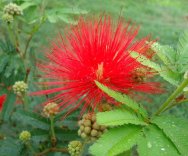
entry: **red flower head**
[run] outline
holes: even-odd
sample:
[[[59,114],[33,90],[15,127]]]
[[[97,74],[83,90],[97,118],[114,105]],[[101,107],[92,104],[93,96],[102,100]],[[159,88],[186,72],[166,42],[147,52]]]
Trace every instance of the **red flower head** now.
[[[130,51],[135,51],[151,59],[151,52],[149,56],[148,51],[151,45],[146,43],[150,37],[146,37],[137,41],[134,40],[138,33],[138,27],[130,26],[128,22],[124,24],[121,20],[115,25],[108,16],[94,21],[85,21],[82,17],[79,21],[77,26],[73,26],[70,30],[67,31],[65,36],[60,39],[57,43],[53,43],[51,50],[51,52],[46,53],[47,61],[40,64],[39,67],[43,74],[43,78],[48,81],[42,84],[52,87],[48,90],[44,90],[33,93],[33,95],[39,95],[59,93],[52,98],[48,102],[54,101],[64,108],[71,107],[71,111],[75,110],[83,103],[82,112],[84,112],[88,107],[93,109],[98,108],[99,103],[106,99],[111,99],[97,87],[94,81],[97,80],[110,88],[127,94],[131,91],[140,91],[150,93],[155,93],[160,90],[155,89],[158,87],[158,83],[152,82],[138,81],[135,76],[136,71],[140,71],[141,75],[139,76],[150,77],[153,73],[130,56]]]
[[[3,104],[4,103],[6,99],[6,95],[4,93],[1,97],[0,95],[0,112],[2,110]]]

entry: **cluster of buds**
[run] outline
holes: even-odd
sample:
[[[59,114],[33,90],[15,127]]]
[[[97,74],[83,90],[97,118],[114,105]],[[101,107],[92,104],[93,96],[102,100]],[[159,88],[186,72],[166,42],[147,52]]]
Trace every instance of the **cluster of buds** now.
[[[68,145],[68,151],[71,156],[80,156],[83,146],[81,142],[79,141],[71,141]]]
[[[13,21],[13,16],[9,14],[3,14],[2,19],[7,23],[12,23]]]
[[[14,3],[10,3],[6,5],[3,10],[3,14],[2,18],[5,22],[9,23],[13,22],[13,17],[17,15],[22,15],[23,13],[21,7]]]
[[[19,81],[15,82],[15,84],[13,86],[13,90],[15,94],[19,96],[23,96],[26,92],[28,88],[28,85],[23,81]]]
[[[57,104],[53,102],[51,103],[49,103],[44,106],[43,110],[43,114],[47,117],[54,116],[59,112],[59,108],[58,104]]]
[[[90,141],[94,141],[98,139],[107,129],[106,130],[106,126],[98,125],[96,121],[96,115],[94,114],[85,114],[82,119],[78,122],[79,126],[78,135],[82,137],[82,138],[87,140]]]
[[[28,142],[31,138],[31,133],[28,131],[22,131],[19,136],[19,139],[24,143]]]

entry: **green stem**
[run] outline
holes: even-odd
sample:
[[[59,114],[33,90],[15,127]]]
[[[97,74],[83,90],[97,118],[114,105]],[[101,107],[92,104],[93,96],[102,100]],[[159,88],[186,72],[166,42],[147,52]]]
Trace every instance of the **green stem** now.
[[[47,18],[43,17],[42,18],[39,24],[34,26],[30,34],[26,43],[26,44],[23,54],[23,58],[25,58],[27,53],[28,48],[33,37],[38,30],[39,30],[43,23],[45,23],[46,19]]]
[[[188,99],[184,99],[186,100],[182,100],[178,102],[175,102],[168,106],[164,111],[168,110],[175,106],[182,104],[180,103],[188,102]]]
[[[55,147],[46,149],[40,153],[35,154],[35,156],[43,156],[48,154],[46,153],[53,152],[57,152],[68,153],[68,149],[66,148],[53,148]]]
[[[35,154],[35,151],[32,146],[30,142],[29,142],[25,144],[27,147],[32,153],[33,154]]]
[[[50,124],[51,138],[51,142],[53,147],[55,147],[57,139],[56,141],[56,139],[54,127],[54,116],[50,116]]]
[[[12,29],[10,24],[8,24],[8,32],[10,36],[10,38],[15,47],[16,47],[17,43],[16,42],[16,38],[13,36],[15,36]]]
[[[158,115],[166,109],[170,104],[182,91],[188,84],[188,79],[184,79],[184,80],[178,87],[168,98],[162,105],[155,114],[156,115]]]

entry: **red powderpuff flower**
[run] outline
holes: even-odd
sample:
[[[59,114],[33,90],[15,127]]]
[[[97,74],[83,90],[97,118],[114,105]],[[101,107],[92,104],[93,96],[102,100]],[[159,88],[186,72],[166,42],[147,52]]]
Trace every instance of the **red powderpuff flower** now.
[[[57,102],[63,109],[71,106],[70,112],[78,108],[83,104],[82,113],[88,108],[92,108],[93,109],[98,108],[99,104],[104,100],[109,100],[110,98],[97,87],[94,81],[96,80],[110,88],[117,91],[128,94],[131,91],[140,91],[150,93],[158,93],[161,91],[158,88],[160,83],[139,81],[135,81],[135,75],[136,71],[144,71],[142,76],[147,77],[151,77],[153,74],[148,68],[143,66],[135,59],[130,56],[130,51],[135,51],[149,58],[153,57],[148,52],[151,45],[146,43],[149,39],[148,36],[135,42],[134,40],[138,33],[138,27],[132,26],[128,23],[125,23],[120,20],[117,25],[113,23],[110,17],[106,17],[93,21],[85,21],[82,17],[79,21],[77,26],[73,26],[66,32],[65,36],[52,45],[51,51],[46,53],[47,60],[38,65],[40,69],[43,73],[42,78],[47,81],[41,84],[51,87],[51,89],[34,92],[33,95],[41,95],[57,93],[54,97],[50,98],[48,102]]]
[[[0,112],[2,110],[3,104],[4,103],[6,99],[6,95],[4,94],[0,96]]]

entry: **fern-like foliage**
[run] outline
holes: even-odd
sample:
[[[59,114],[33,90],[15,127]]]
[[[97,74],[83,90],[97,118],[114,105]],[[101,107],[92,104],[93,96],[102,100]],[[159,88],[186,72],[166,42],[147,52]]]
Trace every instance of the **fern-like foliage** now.
[[[180,82],[182,79],[184,74],[188,69],[188,32],[185,32],[180,36],[179,41],[176,50],[169,46],[165,45],[161,45],[158,43],[154,43],[152,46],[152,50],[156,52],[157,56],[159,57],[162,62],[162,64],[152,62],[152,61],[141,55],[135,52],[131,52],[130,54],[133,58],[137,59],[137,61],[144,65],[149,67],[157,71],[160,75],[160,76],[173,85],[177,86]]]
[[[18,80],[22,80],[24,79],[25,71],[23,62],[18,55],[18,54],[15,48],[9,40],[9,39],[4,40],[6,41],[0,40],[0,83],[5,84],[3,85],[9,86],[13,84],[14,84],[14,82]]]
[[[116,109],[111,111],[105,112],[103,112],[97,113],[97,123],[98,123],[102,125],[111,126],[117,126],[132,123],[130,124],[141,125],[148,125],[134,113],[126,109],[122,109],[124,108],[120,109]]]
[[[137,113],[141,114],[142,116],[147,117],[147,113],[145,109],[143,108],[142,107],[142,106],[137,103],[128,96],[124,94],[120,93],[110,89],[110,88],[107,87],[97,81],[95,81],[96,85],[103,91],[111,97],[115,99],[117,101],[123,104],[133,110]]]

